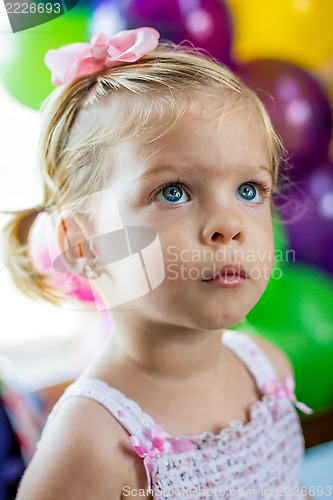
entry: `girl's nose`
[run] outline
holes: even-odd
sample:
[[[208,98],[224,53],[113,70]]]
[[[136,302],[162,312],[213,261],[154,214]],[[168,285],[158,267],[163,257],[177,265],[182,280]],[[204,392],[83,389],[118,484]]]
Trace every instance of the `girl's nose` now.
[[[202,229],[202,241],[207,245],[215,245],[217,241],[222,244],[228,244],[233,240],[241,244],[245,238],[245,226],[240,216],[237,212],[237,208],[227,208],[221,209],[221,208],[212,213],[207,219]]]

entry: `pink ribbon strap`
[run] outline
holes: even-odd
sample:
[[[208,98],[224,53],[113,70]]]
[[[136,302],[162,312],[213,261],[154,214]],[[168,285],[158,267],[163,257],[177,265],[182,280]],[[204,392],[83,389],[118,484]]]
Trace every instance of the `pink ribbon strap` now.
[[[284,397],[288,397],[291,402],[304,413],[310,414],[314,411],[303,403],[297,401],[294,391],[295,389],[295,383],[293,378],[289,370],[285,375],[285,383],[283,384],[277,379],[267,382],[263,384],[262,389],[264,393],[274,393],[276,396],[276,403],[273,409],[274,416],[278,416],[278,400]]]
[[[111,37],[103,33],[98,33],[93,36],[90,43],[75,43],[63,46],[55,50],[49,50],[44,57],[44,62],[51,72],[53,85],[58,86],[64,83],[71,83],[74,79],[84,75],[88,75],[103,69],[113,67],[125,62],[134,62],[150,52],[157,47],[160,35],[158,31],[153,28],[147,27],[137,28],[137,29],[121,31]]]
[[[145,459],[143,461],[147,477],[148,484],[148,488],[150,491],[151,485],[152,459],[164,452],[169,453],[187,451],[195,448],[194,444],[186,438],[176,439],[175,438],[167,439],[162,425],[153,425],[150,430],[152,446],[149,449],[137,436],[130,436],[131,443],[135,451],[140,457]]]

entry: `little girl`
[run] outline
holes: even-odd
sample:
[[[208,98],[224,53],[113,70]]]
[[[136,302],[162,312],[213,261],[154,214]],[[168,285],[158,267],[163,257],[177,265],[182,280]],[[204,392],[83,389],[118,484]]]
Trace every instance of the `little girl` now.
[[[262,338],[227,329],[241,321],[261,298],[272,270],[274,254],[271,208],[282,147],[263,106],[256,96],[226,68],[196,51],[165,42],[158,44],[159,33],[151,28],[138,28],[109,37],[103,34],[95,35],[89,44],[74,44],[49,52],[45,59],[57,87],[46,104],[40,159],[45,186],[43,206],[18,214],[6,227],[8,251],[7,265],[16,283],[27,293],[58,303],[66,297],[39,268],[28,238],[39,222],[39,213],[58,214],[53,220],[59,253],[53,267],[86,278],[113,314],[113,333],[100,354],[62,396],[51,413],[36,452],[22,480],[18,500],[107,500],[139,497],[168,499],[176,496],[192,499],[209,497],[300,498],[308,494],[300,484],[300,469],[305,448],[295,404],[308,413],[310,409],[295,400],[291,363],[279,349]]]

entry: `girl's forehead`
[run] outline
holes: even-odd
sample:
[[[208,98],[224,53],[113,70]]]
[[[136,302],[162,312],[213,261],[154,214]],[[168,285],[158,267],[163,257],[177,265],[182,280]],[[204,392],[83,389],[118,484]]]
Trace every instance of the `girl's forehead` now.
[[[98,124],[104,121],[107,131],[105,136],[107,140],[103,155],[107,166],[106,175],[119,178],[133,170],[135,175],[157,163],[194,163],[198,159],[202,163],[209,161],[209,154],[212,162],[217,161],[217,156],[212,154],[219,148],[219,154],[230,149],[238,155],[245,152],[245,156],[240,156],[237,162],[246,164],[257,163],[265,163],[273,173],[273,162],[272,149],[273,139],[265,125],[264,117],[256,104],[245,96],[231,93],[227,95],[196,96],[188,95],[183,99],[169,100],[165,95],[165,102],[160,98],[153,98],[148,102],[140,96],[136,100],[133,96],[128,100],[122,99],[111,102],[102,110],[105,120],[101,120],[101,115],[98,116]],[[125,105],[119,108],[119,102]]]
[[[224,172],[229,172],[259,165],[266,167],[268,172],[271,170],[270,159],[263,134],[255,117],[246,111],[239,109],[235,109],[214,118],[201,117],[194,113],[181,117],[170,127],[161,130],[160,136],[148,143],[140,140],[140,136],[123,142],[119,149],[118,161],[119,173],[131,173],[136,178],[146,179],[164,170],[176,168],[185,173],[207,169],[207,171],[218,175]]]
[[[243,99],[238,102],[226,102],[206,100],[186,109],[183,113],[177,114],[178,113],[161,115],[157,120],[155,119],[150,122],[148,127],[145,127],[136,134],[142,145],[161,142],[164,138],[177,137],[179,133],[195,132],[198,128],[208,130],[209,128],[218,134],[226,128],[232,126],[235,132],[243,134],[249,128],[255,129],[260,136],[264,135],[263,119],[255,108],[252,103],[246,102]]]
[[[205,145],[202,155],[208,154],[209,150],[215,149],[219,147],[228,148],[229,143],[248,144],[250,142],[255,142],[258,148],[266,150],[266,140],[264,129],[255,113],[251,112],[248,108],[243,107],[233,108],[231,107],[218,114],[202,116],[194,111],[183,116],[177,118],[171,123],[165,125],[162,123],[156,125],[154,138],[146,141],[144,132],[138,135],[133,143],[136,150],[153,154],[164,154],[169,151],[175,153],[188,152],[190,155],[192,151],[187,149],[191,143],[195,151],[200,146]]]

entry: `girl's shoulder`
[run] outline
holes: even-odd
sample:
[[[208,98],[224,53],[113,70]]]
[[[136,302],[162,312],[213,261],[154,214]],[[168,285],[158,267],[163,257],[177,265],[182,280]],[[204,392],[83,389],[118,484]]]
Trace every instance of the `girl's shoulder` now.
[[[50,500],[62,498],[63,500],[77,498],[82,500],[94,498],[107,498],[111,500],[120,500],[124,486],[138,485],[138,481],[144,485],[145,478],[144,474],[140,478],[140,470],[137,465],[137,457],[130,445],[127,432],[102,406],[87,398],[74,397],[67,400],[59,408],[55,415],[45,428],[37,450],[23,478],[17,500],[50,498]]]
[[[263,352],[270,361],[278,376],[281,381],[284,382],[286,372],[290,372],[294,377],[294,372],[292,364],[290,359],[284,351],[275,344],[264,338],[258,335],[252,334],[247,334],[258,346]]]

